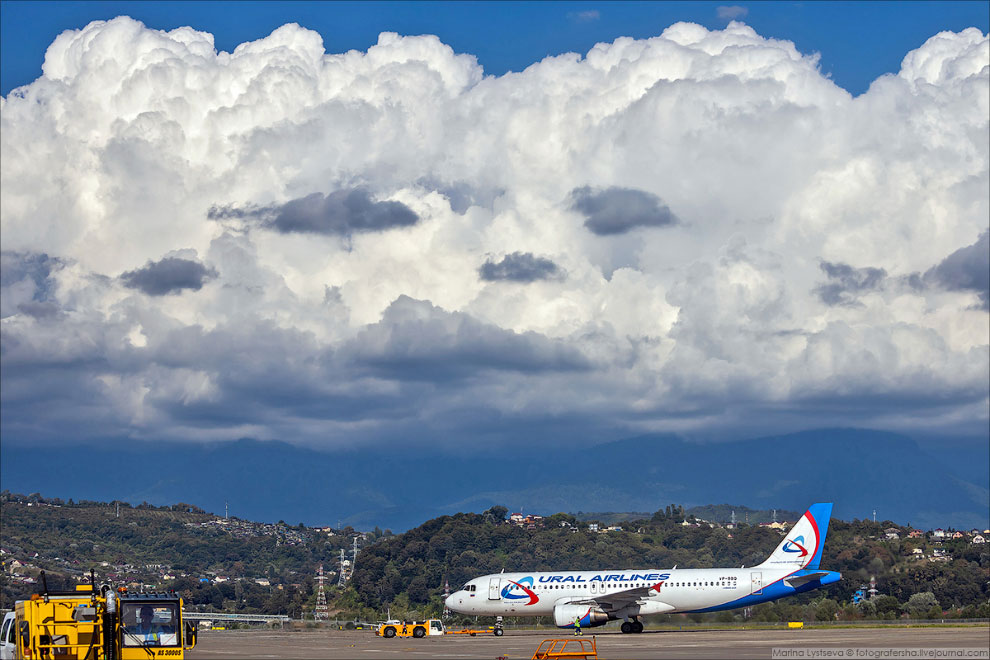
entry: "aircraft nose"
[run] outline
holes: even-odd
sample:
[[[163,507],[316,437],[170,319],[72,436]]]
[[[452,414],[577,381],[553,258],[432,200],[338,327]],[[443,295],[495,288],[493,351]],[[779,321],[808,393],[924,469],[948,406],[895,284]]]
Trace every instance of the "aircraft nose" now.
[[[455,607],[457,594],[455,593],[448,596],[445,600],[445,606],[449,609],[454,609]]]

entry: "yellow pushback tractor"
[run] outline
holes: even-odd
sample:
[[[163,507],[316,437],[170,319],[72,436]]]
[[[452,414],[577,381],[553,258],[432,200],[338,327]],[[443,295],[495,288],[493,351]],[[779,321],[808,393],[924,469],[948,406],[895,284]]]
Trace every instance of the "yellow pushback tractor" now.
[[[74,591],[50,591],[42,571],[42,592],[15,604],[15,657],[19,660],[149,660],[184,658],[184,651],[196,645],[196,629],[194,624],[183,621],[182,599],[174,593],[128,593],[124,590],[116,591],[105,585],[97,589],[91,573],[91,585],[78,585]]]

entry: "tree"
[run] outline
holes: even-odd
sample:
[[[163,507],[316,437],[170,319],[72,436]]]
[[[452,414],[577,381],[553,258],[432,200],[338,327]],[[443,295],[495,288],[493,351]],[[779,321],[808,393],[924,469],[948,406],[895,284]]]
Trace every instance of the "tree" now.
[[[824,598],[818,605],[815,611],[815,618],[819,621],[834,621],[840,608],[835,600]]]
[[[929,591],[913,594],[909,599],[905,605],[905,610],[914,618],[922,618],[934,607],[938,607],[939,604],[934,594]]]
[[[491,507],[482,514],[483,518],[488,522],[497,524],[505,521],[508,510],[505,506],[496,505]]]
[[[876,618],[878,611],[875,602],[871,600],[865,600],[860,602],[858,606],[861,616],[866,619],[872,619]]]
[[[895,597],[887,595],[883,595],[875,598],[871,601],[875,606],[878,614],[884,616],[891,614],[895,616],[899,615],[901,607],[900,608],[900,603]]]

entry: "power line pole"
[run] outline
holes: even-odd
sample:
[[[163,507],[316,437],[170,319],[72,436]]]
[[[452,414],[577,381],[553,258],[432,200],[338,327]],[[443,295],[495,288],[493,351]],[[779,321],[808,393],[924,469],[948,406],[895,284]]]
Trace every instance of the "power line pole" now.
[[[329,617],[329,612],[324,587],[324,568],[321,563],[317,574],[318,584],[317,602],[314,614],[314,620],[319,621],[326,621]]]

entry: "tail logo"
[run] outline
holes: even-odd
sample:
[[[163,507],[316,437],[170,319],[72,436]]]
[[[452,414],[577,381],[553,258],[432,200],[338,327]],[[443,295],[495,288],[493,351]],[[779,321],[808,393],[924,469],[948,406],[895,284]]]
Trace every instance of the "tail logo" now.
[[[790,553],[796,553],[800,552],[799,558],[802,558],[808,555],[808,551],[802,546],[805,542],[803,535],[802,535],[786,542],[782,548],[782,551]]]
[[[533,583],[533,577],[526,577],[517,582],[510,580],[506,580],[509,584],[502,589],[501,596],[503,600],[520,600],[528,597],[531,600],[523,605],[527,606],[532,605],[538,602],[539,598],[537,594],[531,590]],[[516,593],[511,593],[513,586],[517,587],[525,593],[520,594]]]

